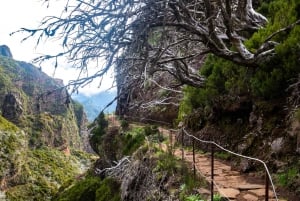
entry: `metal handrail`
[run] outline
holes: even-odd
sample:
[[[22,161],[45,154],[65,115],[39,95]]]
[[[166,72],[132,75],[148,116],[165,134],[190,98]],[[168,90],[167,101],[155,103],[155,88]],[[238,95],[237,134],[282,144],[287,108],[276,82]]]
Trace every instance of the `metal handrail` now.
[[[210,144],[214,145],[222,150],[234,155],[251,160],[253,160],[262,163],[264,167],[269,180],[271,184],[272,188],[276,201],[278,201],[278,199],[275,188],[274,183],[273,183],[271,175],[265,162],[259,159],[243,155],[236,153],[225,148],[218,144],[213,141],[202,140],[198,138],[193,135],[189,134],[183,127],[182,129],[183,133],[192,138],[203,143]]]

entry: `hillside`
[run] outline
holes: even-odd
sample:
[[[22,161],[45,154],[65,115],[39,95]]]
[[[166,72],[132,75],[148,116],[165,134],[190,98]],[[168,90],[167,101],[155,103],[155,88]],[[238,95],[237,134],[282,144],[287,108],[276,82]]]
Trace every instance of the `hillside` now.
[[[45,43],[57,40],[63,47],[52,54],[39,57],[37,61],[53,60],[58,64],[66,55],[72,67],[81,71],[80,76],[71,83],[76,87],[86,86],[95,79],[102,81],[104,75],[114,71],[117,88],[117,103],[115,114],[99,113],[103,106],[98,104],[110,96],[97,94],[95,98],[78,95],[77,100],[84,103],[91,122],[89,126],[82,105],[72,99],[60,81],[51,79],[38,69],[30,64],[13,60],[11,51],[3,45],[0,50],[0,103],[1,109],[0,124],[1,158],[0,195],[12,200],[93,201],[220,201],[224,200],[251,201],[273,200],[280,201],[300,201],[300,0],[175,0],[119,1],[83,0],[72,2],[67,1],[60,16],[50,16],[43,19],[37,28],[22,28],[12,34],[25,33],[24,39],[33,38],[38,46],[43,38]],[[80,150],[92,151],[98,158],[92,164],[90,156]],[[42,1],[50,6],[49,0]]]
[[[170,87],[177,84],[181,79],[180,75],[170,72],[175,77],[170,78],[157,69],[161,68],[165,58],[156,66],[152,66],[147,69],[147,78],[135,76],[130,79],[130,74],[143,75],[146,69],[133,66],[128,69],[128,64],[124,62],[119,66],[118,83],[120,92],[124,92],[118,101],[118,113],[126,119],[136,117],[135,121],[142,121],[151,115],[151,121],[159,124],[163,121],[167,121],[176,129],[178,125],[182,126],[195,136],[204,140],[212,140],[228,149],[237,153],[259,158],[267,163],[273,174],[280,191],[294,196],[291,201],[300,196],[300,186],[299,151],[300,143],[299,94],[300,52],[299,1],[291,1],[272,0],[268,1],[254,1],[257,10],[269,18],[268,26],[252,33],[244,32],[238,33],[245,37],[245,46],[258,55],[260,52],[259,47],[272,32],[280,27],[285,27],[296,21],[299,25],[274,35],[273,42],[277,45],[272,58],[265,57],[266,61],[250,66],[244,65],[227,58],[211,53],[199,58],[186,59],[185,67],[197,69],[199,75],[205,79],[205,84],[201,86],[196,86],[191,83],[184,84],[179,88],[172,88],[182,92],[182,96],[176,96],[171,93],[161,97],[162,91],[166,92],[165,87]],[[228,160],[241,172],[257,173],[261,170],[257,164],[230,156]],[[153,47],[160,42],[158,29],[149,30],[149,46]],[[182,46],[178,54],[186,51],[188,55],[206,48],[201,46],[186,50]],[[134,50],[139,44],[134,44],[124,56],[130,56],[140,54]],[[169,100],[179,106],[174,109],[167,105],[161,104],[162,99]],[[179,64],[170,62],[166,71],[173,67],[177,70],[180,69]],[[198,148],[204,151],[209,151],[207,145],[197,144]],[[157,80],[159,79],[160,87],[149,80]],[[191,147],[191,142],[185,138],[185,144]],[[176,109],[176,115],[168,115]],[[166,53],[172,49],[165,48]],[[175,37],[171,33],[168,37]],[[234,44],[230,47],[235,50]],[[223,42],[228,45],[228,41]],[[155,53],[150,51],[150,55]]]
[[[67,91],[63,87],[62,81],[53,79],[48,76],[39,69],[31,64],[14,60],[8,46],[0,46],[0,67],[0,137],[1,147],[0,152],[1,158],[0,165],[1,169],[0,180],[0,192],[5,191],[7,200],[49,200],[63,183],[81,173],[88,167],[89,161],[88,155],[82,152],[89,148],[86,129],[87,121],[84,112],[79,104],[70,99]]]

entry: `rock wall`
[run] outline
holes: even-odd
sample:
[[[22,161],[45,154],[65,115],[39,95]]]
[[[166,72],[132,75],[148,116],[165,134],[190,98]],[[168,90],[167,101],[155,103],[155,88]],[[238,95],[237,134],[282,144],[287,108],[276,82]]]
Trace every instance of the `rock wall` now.
[[[1,115],[21,128],[25,130],[29,135],[29,145],[35,147],[44,145],[54,147],[62,147],[66,146],[80,149],[86,146],[82,141],[80,129],[86,130],[87,124],[84,124],[84,119],[77,121],[78,116],[75,115],[75,108],[71,99],[61,80],[53,79],[44,73],[38,68],[29,63],[13,60],[11,52],[7,46],[0,46],[0,105]],[[82,111],[80,116],[84,116],[84,111]]]
[[[53,79],[48,76],[38,68],[29,63],[13,60],[11,52],[7,46],[0,46],[0,154],[0,199],[24,201],[31,200],[41,200],[50,201],[59,188],[67,182],[74,179],[77,175],[82,173],[90,164],[90,157],[81,150],[88,150],[88,141],[87,122],[85,114],[83,110],[78,110],[81,104],[72,101],[61,80]]]
[[[126,73],[132,74],[127,72],[117,76],[117,80],[118,92],[120,95],[117,103],[116,114],[126,119],[136,121],[150,123],[155,124],[172,125],[174,121],[177,117],[178,109],[179,102],[182,94],[171,91],[158,86],[170,86],[172,82],[174,84],[175,81],[173,77],[166,73],[160,73],[154,74],[151,79],[154,81],[147,80],[149,81],[134,80],[134,78],[127,75]],[[181,90],[179,87],[173,89]],[[125,72],[124,70],[119,72]]]

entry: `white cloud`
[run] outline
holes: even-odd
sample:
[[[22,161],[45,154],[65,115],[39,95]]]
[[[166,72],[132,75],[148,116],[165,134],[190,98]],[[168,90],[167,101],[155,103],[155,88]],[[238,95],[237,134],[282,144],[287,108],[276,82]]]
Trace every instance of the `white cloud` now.
[[[50,1],[50,6],[47,10],[46,5],[42,5],[42,1],[38,0],[7,0],[5,1],[1,1],[0,6],[0,45],[4,44],[10,47],[14,59],[23,61],[30,62],[36,57],[40,56],[42,54],[47,54],[57,52],[61,47],[56,41],[52,41],[49,43],[41,43],[35,50],[36,41],[32,39],[28,39],[27,41],[21,43],[22,38],[26,36],[25,34],[17,34],[10,36],[9,34],[23,27],[28,28],[37,28],[43,17],[51,15],[59,15],[61,12],[66,1],[62,0],[60,1],[54,0]],[[80,89],[80,92],[88,95],[100,92],[101,91],[106,90],[112,86],[113,77],[111,78],[112,73],[109,73],[104,79],[100,88],[99,85],[100,80],[98,79],[85,87]],[[60,62],[55,74],[55,78],[63,79],[65,84],[67,84],[69,80],[75,80],[78,76],[79,72],[71,68],[67,62]],[[54,70],[54,66],[53,62],[47,62],[42,64],[42,70],[52,77]]]

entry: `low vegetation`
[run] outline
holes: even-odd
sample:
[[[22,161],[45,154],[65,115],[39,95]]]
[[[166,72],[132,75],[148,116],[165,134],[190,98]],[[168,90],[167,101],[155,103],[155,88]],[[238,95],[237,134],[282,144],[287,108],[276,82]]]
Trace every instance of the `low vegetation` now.
[[[16,173],[9,178],[6,179],[10,187],[6,192],[7,198],[13,201],[32,200],[51,200],[51,197],[57,193],[59,187],[70,181],[74,180],[76,176],[80,174],[90,166],[90,155],[73,155],[67,156],[62,152],[51,148],[43,147],[43,148],[32,150],[24,150],[22,153],[22,158],[16,169]],[[82,169],[83,160],[87,167]]]
[[[115,180],[111,178],[106,178],[102,180],[101,181],[100,177],[86,176],[86,177],[75,182],[69,187],[64,191],[57,194],[57,196],[52,200],[55,201],[119,201],[120,199],[120,184]]]

